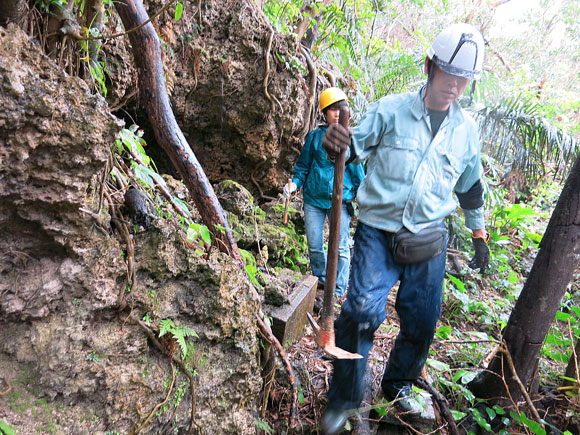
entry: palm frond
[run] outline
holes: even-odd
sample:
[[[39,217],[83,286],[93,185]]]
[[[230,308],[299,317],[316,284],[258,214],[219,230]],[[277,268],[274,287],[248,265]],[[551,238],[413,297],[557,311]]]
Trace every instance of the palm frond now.
[[[569,134],[555,126],[546,118],[541,116],[542,108],[538,103],[520,95],[501,99],[494,105],[473,112],[479,121],[483,152],[487,153],[495,159],[512,170],[521,171],[529,181],[533,182],[546,173],[546,164],[555,168],[555,175],[562,173],[566,174],[578,152],[578,141]]]

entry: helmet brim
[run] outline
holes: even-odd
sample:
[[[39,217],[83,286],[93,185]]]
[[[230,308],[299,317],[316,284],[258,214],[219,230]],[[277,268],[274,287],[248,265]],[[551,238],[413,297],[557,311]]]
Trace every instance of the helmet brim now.
[[[481,75],[481,71],[471,71],[458,68],[444,61],[436,56],[433,56],[432,61],[442,70],[447,73],[452,75],[470,79],[475,80],[480,79]]]

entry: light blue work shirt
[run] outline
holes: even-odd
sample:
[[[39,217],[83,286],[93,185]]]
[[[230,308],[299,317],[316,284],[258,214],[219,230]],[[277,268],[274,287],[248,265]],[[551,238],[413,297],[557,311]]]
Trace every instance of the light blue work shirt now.
[[[449,112],[433,139],[429,116],[423,100],[424,89],[416,93],[399,94],[384,97],[372,106],[354,129],[350,151],[355,153],[354,164],[368,159],[366,176],[358,190],[359,220],[375,228],[387,231],[397,231],[404,226],[412,232],[416,232],[435,222],[440,222],[458,207],[452,192],[465,193],[481,178],[483,170],[481,165],[479,136],[475,121],[455,102],[450,105]],[[483,206],[476,209],[464,210],[466,226],[470,229],[481,229],[484,225]]]

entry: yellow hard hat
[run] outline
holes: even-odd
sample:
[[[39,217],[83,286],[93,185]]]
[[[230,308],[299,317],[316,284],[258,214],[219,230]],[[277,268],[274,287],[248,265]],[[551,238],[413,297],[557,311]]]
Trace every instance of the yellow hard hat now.
[[[335,103],[343,100],[347,101],[347,96],[343,91],[338,88],[334,87],[330,87],[325,90],[320,94],[319,98],[319,102],[320,110],[323,110],[329,106]]]

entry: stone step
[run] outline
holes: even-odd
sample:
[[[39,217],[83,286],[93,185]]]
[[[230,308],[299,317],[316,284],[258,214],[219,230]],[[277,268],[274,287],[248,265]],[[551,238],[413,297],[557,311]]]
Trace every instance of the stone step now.
[[[289,303],[283,305],[279,307],[265,307],[266,314],[272,317],[272,331],[281,344],[284,348],[298,340],[302,335],[304,326],[308,322],[306,312],[312,313],[318,280],[316,276],[307,276],[295,285],[289,297]]]

